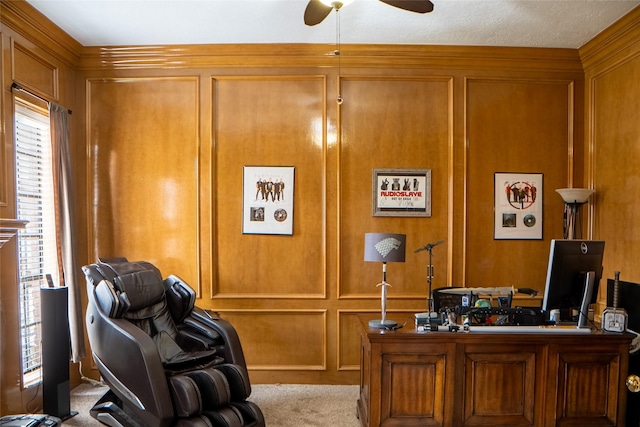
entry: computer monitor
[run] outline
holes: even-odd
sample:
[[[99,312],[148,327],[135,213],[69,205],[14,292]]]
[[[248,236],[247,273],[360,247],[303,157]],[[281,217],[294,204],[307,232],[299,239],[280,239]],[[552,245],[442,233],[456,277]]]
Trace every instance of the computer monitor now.
[[[578,326],[585,326],[588,313],[588,305],[596,302],[599,284],[602,274],[602,269],[604,249],[604,241],[582,240],[551,240],[548,267],[542,309],[548,319],[551,310],[560,309],[560,321],[573,321],[575,312],[579,313]]]

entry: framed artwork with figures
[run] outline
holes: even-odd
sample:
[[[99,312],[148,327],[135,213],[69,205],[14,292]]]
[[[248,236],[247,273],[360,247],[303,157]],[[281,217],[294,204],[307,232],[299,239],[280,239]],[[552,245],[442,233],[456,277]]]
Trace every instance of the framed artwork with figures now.
[[[390,216],[431,217],[431,169],[373,169],[372,180],[372,200],[373,216]]]
[[[505,239],[532,239],[539,240],[543,238],[542,232],[543,228],[543,173],[494,173],[494,239],[498,240]]]
[[[243,234],[260,234],[293,235],[294,199],[294,167],[266,166],[243,166]]]

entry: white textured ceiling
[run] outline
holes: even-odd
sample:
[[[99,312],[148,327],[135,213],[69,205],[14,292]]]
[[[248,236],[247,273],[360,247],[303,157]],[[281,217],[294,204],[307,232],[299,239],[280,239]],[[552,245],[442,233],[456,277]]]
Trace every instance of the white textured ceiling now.
[[[334,43],[337,37],[337,20],[334,13],[318,26],[309,27],[302,22],[307,0],[26,0],[84,46],[161,45],[172,44],[283,43]],[[542,47],[578,48],[639,4],[640,0],[433,0],[434,12],[422,15],[401,10],[375,0],[357,0],[340,10],[340,42],[350,44],[409,44]]]

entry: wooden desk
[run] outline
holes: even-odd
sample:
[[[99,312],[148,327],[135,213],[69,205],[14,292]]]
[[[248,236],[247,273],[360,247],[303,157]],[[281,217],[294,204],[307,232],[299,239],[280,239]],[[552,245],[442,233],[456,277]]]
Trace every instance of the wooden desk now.
[[[399,427],[422,426],[624,426],[626,395],[625,379],[628,366],[628,350],[632,335],[595,332],[587,334],[531,333],[419,332],[410,324],[397,331],[382,331],[368,327],[368,318],[361,317],[360,322],[361,348],[361,375],[358,414],[362,426],[395,426]]]

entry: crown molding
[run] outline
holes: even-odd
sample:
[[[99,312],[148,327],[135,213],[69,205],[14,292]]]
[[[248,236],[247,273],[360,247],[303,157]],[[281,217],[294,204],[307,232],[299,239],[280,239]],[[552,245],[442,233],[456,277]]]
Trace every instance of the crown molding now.
[[[71,67],[76,67],[78,63],[83,46],[54,24],[29,4],[23,0],[18,1],[14,0],[0,0],[0,23],[10,28],[16,33],[28,40],[41,49],[49,52]]]
[[[640,6],[638,6],[599,34],[579,49],[580,56],[585,72],[589,71],[608,60],[617,54],[626,50],[634,45],[640,43]]]
[[[582,66],[576,49],[522,48],[461,46],[407,45],[341,45],[340,57],[335,55],[335,44],[235,44],[231,45],[181,45],[147,46],[84,47],[79,68],[85,71],[111,69],[206,68],[214,67],[231,68],[284,67],[335,67],[352,68],[365,67],[369,69],[382,68],[425,68],[441,70],[467,69],[488,70],[520,71],[582,73]]]

